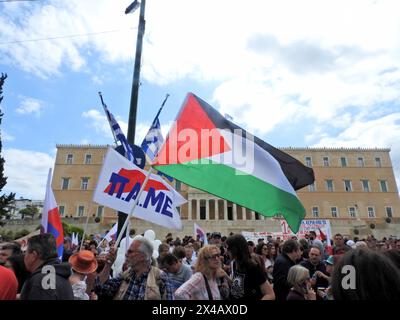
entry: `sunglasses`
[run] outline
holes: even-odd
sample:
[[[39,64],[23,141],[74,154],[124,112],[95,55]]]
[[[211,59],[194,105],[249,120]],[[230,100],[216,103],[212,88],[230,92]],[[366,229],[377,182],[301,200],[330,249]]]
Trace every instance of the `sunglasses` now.
[[[219,259],[220,255],[218,254],[213,254],[215,255],[208,256],[205,258],[209,260],[214,259]]]

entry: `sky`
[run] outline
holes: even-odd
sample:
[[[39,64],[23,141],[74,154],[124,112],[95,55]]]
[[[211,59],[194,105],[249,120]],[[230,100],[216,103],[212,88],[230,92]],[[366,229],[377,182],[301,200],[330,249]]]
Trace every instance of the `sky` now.
[[[188,92],[193,92],[222,113],[231,115],[234,122],[276,147],[389,147],[398,187],[400,179],[400,2],[371,0],[305,0],[299,1],[277,0],[146,0],[146,25],[143,46],[135,143],[140,144],[167,93],[169,98],[160,116],[163,132],[167,133]],[[54,167],[57,144],[113,144],[113,138],[98,96],[100,90],[107,105],[126,133],[129,111],[139,11],[125,15],[125,9],[132,0],[41,0],[35,1],[0,1],[0,72],[8,74],[3,90],[4,99],[0,106],[4,115],[0,127],[7,184],[1,193],[16,192],[17,198],[44,199],[48,169]]]

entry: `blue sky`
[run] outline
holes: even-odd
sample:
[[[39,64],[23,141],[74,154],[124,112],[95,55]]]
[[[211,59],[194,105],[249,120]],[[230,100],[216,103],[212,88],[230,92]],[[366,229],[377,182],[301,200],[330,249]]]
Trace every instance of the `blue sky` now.
[[[400,182],[400,7],[399,1],[345,0],[328,1],[208,0],[146,0],[146,30],[144,40],[136,135],[137,141],[141,141],[166,94],[170,97],[160,118],[165,134],[188,92],[193,92],[224,113],[231,115],[235,122],[277,147],[390,147],[398,186]],[[4,100],[1,106],[4,114],[1,130],[8,183],[3,192],[16,192],[18,196],[43,200],[48,168],[53,167],[57,144],[111,144],[113,140],[97,92],[101,91],[109,107],[126,131],[128,120],[136,37],[139,11],[129,15],[123,14],[131,0],[97,0],[41,1],[0,2],[0,72],[9,74],[3,89]]]

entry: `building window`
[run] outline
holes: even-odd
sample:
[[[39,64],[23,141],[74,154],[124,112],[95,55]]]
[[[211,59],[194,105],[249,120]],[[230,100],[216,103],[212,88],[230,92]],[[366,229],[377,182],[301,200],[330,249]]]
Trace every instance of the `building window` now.
[[[306,166],[311,167],[312,167],[312,158],[309,156],[307,156],[306,158],[305,156]]]
[[[175,187],[176,191],[181,191],[181,181],[175,180]]]
[[[84,206],[78,206],[78,216],[81,217],[84,215]]]
[[[333,192],[334,190],[333,180],[326,180],[326,185],[327,189],[329,192]]]
[[[329,161],[329,157],[323,157],[323,163],[324,167],[329,167],[330,166]]]
[[[337,207],[331,207],[331,215],[333,218],[337,218],[338,216],[337,211]]]
[[[81,190],[86,190],[88,189],[88,185],[89,179],[88,177],[85,177],[81,178]]]
[[[375,212],[374,207],[367,207],[368,215],[369,218],[375,218]]]
[[[317,207],[312,207],[312,215],[314,218],[318,218],[319,216],[319,208]]]
[[[346,192],[350,192],[352,191],[352,187],[351,180],[344,180],[344,187]]]
[[[311,192],[315,192],[316,190],[315,180],[312,184],[308,185],[308,190]]]
[[[385,207],[385,209],[387,217],[392,218],[393,216],[393,212],[392,207]]]
[[[379,157],[375,157],[375,163],[376,167],[379,167],[380,169],[381,165],[381,158]]]
[[[349,207],[348,209],[349,215],[351,218],[356,218],[356,212],[355,207],[351,206],[353,207]]]
[[[98,206],[97,209],[97,214],[96,212],[97,217],[101,218],[103,216],[104,210],[104,206]]]
[[[70,178],[62,178],[62,184],[61,189],[64,190],[68,190],[69,186],[69,184]]]
[[[85,164],[91,164],[92,160],[92,155],[90,154],[86,154],[85,157]]]
[[[346,157],[341,157],[340,160],[342,168],[343,167],[347,167],[347,161]]]
[[[360,167],[364,167],[365,165],[364,159],[363,157],[359,157],[357,158],[358,166]]]
[[[204,206],[200,206],[200,220],[205,220],[206,218],[206,207]]]
[[[233,210],[232,206],[228,206],[227,208],[227,212],[228,220],[233,220]]]
[[[361,180],[362,184],[363,191],[366,192],[370,192],[370,190],[369,181],[367,180]]]
[[[260,220],[260,214],[256,212],[255,213],[255,220]]]
[[[380,187],[382,192],[388,192],[387,184],[386,180],[381,180],[379,181],[380,183]]]
[[[66,160],[66,164],[72,164],[73,162],[73,154],[68,154]]]
[[[62,216],[63,217],[65,213],[65,206],[64,205],[60,205],[59,208],[59,212],[60,216]]]

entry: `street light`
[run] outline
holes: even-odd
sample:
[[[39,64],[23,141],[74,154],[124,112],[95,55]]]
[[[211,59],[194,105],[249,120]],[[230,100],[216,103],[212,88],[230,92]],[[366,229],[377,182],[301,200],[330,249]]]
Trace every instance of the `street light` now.
[[[134,0],[125,10],[125,14],[133,13],[140,6],[140,12],[138,28],[134,69],[131,94],[130,109],[129,114],[128,125],[127,140],[129,144],[134,145],[135,136],[136,120],[138,97],[141,58],[143,38],[145,30],[145,22],[144,17],[146,0],[141,0],[140,4],[138,0]],[[118,237],[128,215],[122,212],[118,212],[118,224],[117,237]]]

